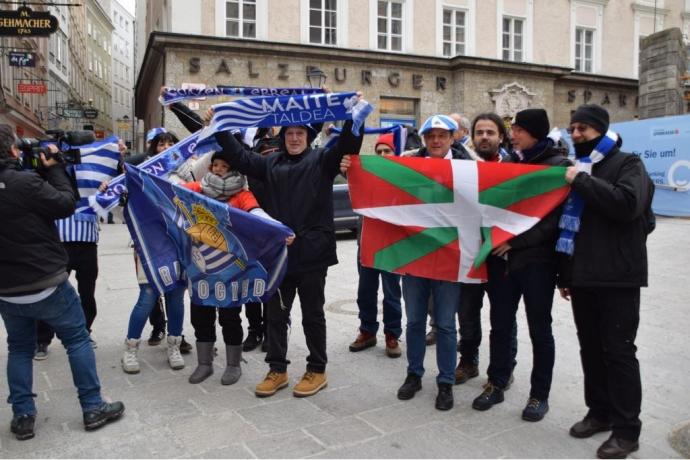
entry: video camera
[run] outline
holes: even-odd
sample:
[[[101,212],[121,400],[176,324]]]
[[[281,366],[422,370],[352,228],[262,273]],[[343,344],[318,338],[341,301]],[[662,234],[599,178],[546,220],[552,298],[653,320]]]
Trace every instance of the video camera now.
[[[40,140],[33,138],[19,138],[18,147],[22,153],[22,164],[25,169],[42,169],[42,163],[40,159],[40,154],[43,153],[46,159],[55,158],[58,162],[72,165],[81,163],[81,155],[79,147],[80,146],[95,142],[95,137],[93,131],[75,131],[49,130],[45,133],[52,137],[44,140]],[[60,151],[54,154],[47,147],[46,143],[54,143]]]

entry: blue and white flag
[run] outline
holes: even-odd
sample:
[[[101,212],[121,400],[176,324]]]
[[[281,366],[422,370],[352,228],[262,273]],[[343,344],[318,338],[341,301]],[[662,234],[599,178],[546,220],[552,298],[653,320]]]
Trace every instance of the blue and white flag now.
[[[96,219],[96,214],[89,204],[89,197],[94,195],[98,192],[98,188],[103,181],[108,181],[118,175],[118,165],[120,158],[118,139],[116,136],[111,136],[103,140],[79,147],[81,158],[81,163],[74,166],[76,181],[80,197],[76,210],[76,214],[85,214],[93,217],[94,222]]]
[[[208,97],[229,96],[242,96],[246,97],[269,96],[284,96],[308,94],[317,94],[325,92],[320,88],[279,88],[257,87],[219,86],[217,87],[195,88],[182,88],[165,87],[163,93],[159,98],[159,102],[166,106],[175,102],[179,102],[184,100]]]
[[[287,250],[285,239],[293,233],[289,228],[275,221],[256,216],[166,181],[131,165],[126,165],[129,199],[125,215],[128,226],[150,284],[161,294],[182,283],[185,273],[192,303],[214,307],[236,307],[248,302],[265,302],[271,297],[282,281],[287,267]]]
[[[375,134],[393,133],[394,141],[394,149],[395,155],[399,155],[404,151],[407,137],[407,129],[405,125],[392,125],[392,126],[377,128],[369,127],[365,127],[364,135]],[[329,148],[333,147],[336,143],[342,130],[334,127],[324,143],[322,147]]]
[[[234,101],[213,106],[214,115],[210,125],[201,130],[195,150],[198,154],[220,150],[220,146],[216,143],[214,133],[240,128],[304,125],[331,121],[353,119],[353,132],[356,136],[366,117],[373,111],[373,107],[365,101],[359,99],[355,92],[341,93],[316,94],[296,96],[273,96],[241,99]]]
[[[198,132],[191,135],[164,151],[150,158],[139,165],[139,168],[144,170],[158,177],[166,177],[173,171],[192,156],[194,155],[193,149],[198,137]],[[89,197],[89,205],[99,214],[103,216],[110,210],[118,205],[121,195],[127,192],[124,174],[117,177],[109,183],[107,189],[103,192],[99,192]]]

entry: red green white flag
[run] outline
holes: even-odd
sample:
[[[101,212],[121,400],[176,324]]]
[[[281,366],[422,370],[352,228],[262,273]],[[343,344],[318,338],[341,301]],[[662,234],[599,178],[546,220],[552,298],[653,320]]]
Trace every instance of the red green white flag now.
[[[485,260],[492,249],[530,228],[566,199],[569,191],[563,167],[423,158],[405,158],[362,155],[352,157],[352,165],[348,172],[349,190],[354,211],[364,216],[360,252],[362,265],[400,274],[409,274],[432,279],[477,283],[486,280]]]

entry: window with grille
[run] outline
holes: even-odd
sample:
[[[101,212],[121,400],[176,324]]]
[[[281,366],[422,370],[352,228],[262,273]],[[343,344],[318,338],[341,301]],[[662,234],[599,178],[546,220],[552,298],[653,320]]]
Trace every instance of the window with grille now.
[[[403,2],[392,0],[379,0],[377,8],[377,48],[381,50],[398,51],[402,51],[403,29]]]
[[[522,62],[524,58],[524,19],[503,16],[502,37],[502,60]]]
[[[575,71],[593,73],[594,45],[594,30],[577,27],[575,33]]]
[[[309,42],[314,44],[333,45],[337,45],[337,0],[309,0]]]
[[[466,54],[466,12],[462,10],[445,8],[443,10],[443,56],[450,57]]]
[[[256,0],[228,0],[226,3],[226,36],[238,38],[256,38]]]

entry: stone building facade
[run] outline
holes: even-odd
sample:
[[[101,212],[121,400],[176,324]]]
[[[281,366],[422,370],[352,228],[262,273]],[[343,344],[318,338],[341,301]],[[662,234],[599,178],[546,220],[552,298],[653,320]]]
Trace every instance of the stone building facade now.
[[[471,117],[486,111],[495,111],[507,119],[526,107],[545,107],[554,126],[567,126],[571,112],[580,104],[590,102],[602,104],[611,112],[612,121],[628,120],[636,116],[637,79],[573,73],[572,68],[463,56],[449,58],[282,43],[274,43],[192,35],[155,32],[151,35],[135,89],[136,116],[144,121],[145,129],[160,125],[184,135],[184,129],[172,113],[163,109],[157,99],[160,86],[180,87],[186,84],[299,87],[306,85],[308,68],[319,67],[327,77],[326,85],[334,91],[362,90],[366,98],[377,108],[367,121],[369,125],[378,126],[399,121],[419,126],[427,116],[436,113],[462,112]],[[222,99],[193,102],[192,107],[202,113],[206,108]]]

